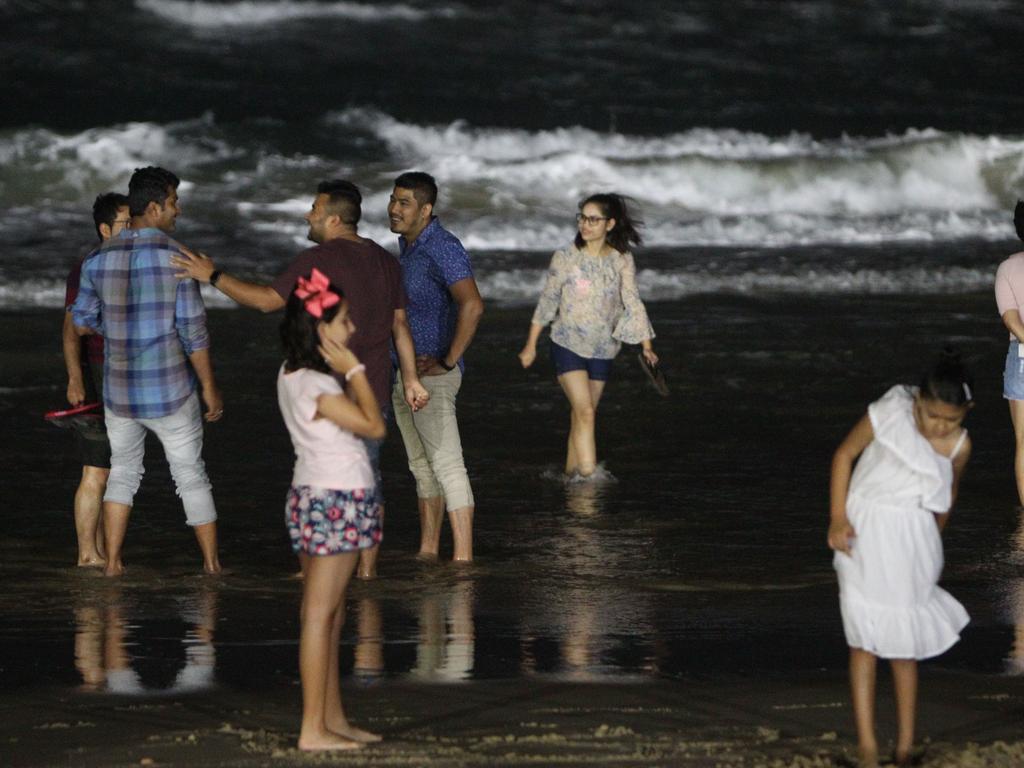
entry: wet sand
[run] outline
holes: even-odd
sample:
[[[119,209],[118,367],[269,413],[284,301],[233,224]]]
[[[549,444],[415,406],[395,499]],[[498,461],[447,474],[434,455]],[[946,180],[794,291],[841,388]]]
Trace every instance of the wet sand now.
[[[280,516],[290,471],[287,439],[272,396],[278,357],[274,318],[246,311],[211,311],[215,363],[227,403],[225,422],[208,430],[206,457],[221,515],[222,560],[231,572],[218,580],[199,577],[197,555],[154,443],[126,545],[127,578],[116,584],[74,568],[70,504],[77,469],[69,439],[37,416],[64,396],[56,311],[0,315],[0,414],[6,435],[0,484],[5,514],[0,570],[5,588],[0,598],[0,766],[282,765],[323,762],[359,765],[842,765],[853,745],[842,635],[829,556],[824,547],[828,457],[870,400],[898,380],[911,381],[942,340],[952,339],[968,353],[976,370],[979,405],[968,422],[976,447],[946,539],[945,586],[967,606],[973,621],[953,651],[922,665],[919,728],[929,766],[1024,765],[1024,536],[1012,482],[1009,420],[999,392],[1004,337],[987,294],[982,296],[799,298],[698,297],[651,307],[674,397],[662,401],[648,387],[627,351],[620,357],[599,418],[600,452],[615,480],[587,488],[565,487],[558,479],[566,413],[545,361],[526,374],[515,363],[530,311],[491,308],[475,345],[459,406],[466,450],[478,500],[477,563],[466,569],[417,562],[413,490],[395,434],[384,449],[389,514],[379,581],[354,586],[342,648],[343,694],[352,721],[384,734],[386,742],[355,753],[312,758],[294,751],[300,708],[296,658],[298,587]],[[888,675],[882,672],[878,707],[881,738],[891,739],[894,729]],[[18,516],[28,497],[36,514]]]
[[[320,763],[359,766],[613,765],[618,766],[830,766],[847,764],[848,715],[845,686],[833,675],[807,673],[795,679],[762,681],[725,677],[711,681],[677,680],[584,684],[528,678],[461,685],[424,685],[396,682],[363,689],[347,684],[344,693],[356,723],[384,734],[385,742],[354,752],[313,757],[296,751],[298,688],[277,688],[255,695],[221,690],[194,697],[140,700],[54,690],[39,691],[4,705],[4,766],[121,766],[144,765],[249,766]],[[928,698],[922,702],[921,721],[929,723],[925,757],[928,766],[1013,766],[1024,762],[1024,742],[1004,743],[1020,738],[1022,689],[1018,681],[1001,681],[963,674],[927,674]]]

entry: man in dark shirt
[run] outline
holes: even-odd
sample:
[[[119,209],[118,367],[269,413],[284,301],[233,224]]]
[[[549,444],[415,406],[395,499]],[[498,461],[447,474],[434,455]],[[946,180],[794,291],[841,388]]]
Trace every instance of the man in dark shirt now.
[[[75,427],[75,435],[82,464],[82,474],[74,499],[74,514],[78,545],[78,566],[105,566],[105,551],[101,524],[102,502],[110,467],[110,446],[101,417],[94,417]],[[71,310],[79,291],[83,259],[77,259],[66,281],[65,314],[62,331],[63,353],[68,377],[67,400],[73,406],[102,401],[103,337],[98,334],[80,336],[74,326]],[[108,192],[97,197],[93,205],[93,219],[101,245],[120,233],[130,222],[128,198],[120,193]]]
[[[362,197],[357,187],[346,180],[321,182],[311,208],[305,217],[309,225],[308,238],[317,244],[299,254],[270,286],[245,281],[216,269],[212,260],[204,254],[190,252],[171,261],[183,270],[179,275],[214,285],[218,290],[242,305],[269,312],[284,308],[299,276],[308,277],[315,266],[345,293],[356,330],[350,341],[352,352],[367,366],[367,376],[379,405],[385,410],[391,399],[391,379],[393,367],[390,356],[390,344],[393,339],[403,377],[405,398],[410,407],[417,410],[426,405],[429,395],[419,381],[410,331],[407,323],[400,267],[395,257],[373,241],[358,234]],[[376,574],[376,563],[379,546],[360,552],[359,578],[373,578]],[[367,449],[379,487],[380,483],[379,457],[380,441],[366,440]]]

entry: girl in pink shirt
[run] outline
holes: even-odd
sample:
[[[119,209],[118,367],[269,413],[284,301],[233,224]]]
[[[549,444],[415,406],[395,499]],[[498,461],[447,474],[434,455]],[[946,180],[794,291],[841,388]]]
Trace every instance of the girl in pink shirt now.
[[[1024,505],[1024,318],[1024,252],[1013,254],[1000,264],[996,273],[995,294],[999,314],[1010,335],[1010,341],[1004,367],[1003,394],[1008,403],[1015,434],[1016,453],[1015,460],[1015,476],[1020,502]],[[1015,210],[1014,222],[1019,239],[1024,240],[1024,201],[1018,201]]]
[[[280,330],[286,356],[277,378],[278,401],[297,456],[285,511],[290,537],[304,574],[299,660],[303,699],[303,713],[298,745],[304,751],[351,749],[381,737],[350,725],[344,713],[340,697],[338,657],[346,588],[358,560],[359,550],[374,547],[382,540],[379,504],[373,473],[361,437],[380,439],[386,433],[379,406],[367,381],[364,367],[345,345],[355,330],[342,292],[315,268],[309,279],[301,278],[290,296]],[[345,377],[346,391],[332,375],[332,371]]]

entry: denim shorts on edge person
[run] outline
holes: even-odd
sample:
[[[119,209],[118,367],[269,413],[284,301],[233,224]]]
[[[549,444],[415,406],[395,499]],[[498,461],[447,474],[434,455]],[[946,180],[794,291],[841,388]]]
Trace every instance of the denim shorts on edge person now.
[[[550,345],[551,351],[551,357],[556,369],[556,374],[560,376],[565,373],[578,370],[586,371],[590,380],[607,381],[609,377],[613,361],[612,359],[594,358],[585,358],[551,341]]]
[[[1011,400],[1024,400],[1024,358],[1019,356],[1020,343],[1015,340],[1010,342],[1004,369],[1003,382],[1003,397]]]

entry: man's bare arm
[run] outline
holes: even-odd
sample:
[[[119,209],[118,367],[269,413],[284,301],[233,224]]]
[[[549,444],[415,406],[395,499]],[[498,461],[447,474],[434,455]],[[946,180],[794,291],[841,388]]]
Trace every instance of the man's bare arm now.
[[[405,400],[412,410],[416,411],[425,406],[429,399],[429,394],[420,382],[416,366],[414,345],[408,324],[405,310],[395,309],[392,329],[392,334],[403,382]]]
[[[210,422],[219,420],[223,413],[223,400],[214,376],[209,348],[203,348],[192,352],[188,357],[201,386],[202,398],[207,408],[204,418]]]
[[[449,291],[458,306],[458,313],[456,325],[452,340],[444,360],[440,361],[428,356],[422,356],[417,359],[417,367],[421,376],[428,375],[440,375],[446,373],[446,368],[441,365],[442,361],[447,366],[454,366],[469,346],[478,327],[484,308],[484,304],[479,292],[474,278],[468,277],[449,286]]]
[[[220,291],[239,304],[267,313],[283,308],[286,301],[270,286],[245,281],[222,272],[218,276],[215,287]],[[182,254],[171,256],[171,265],[181,269],[175,276],[181,278],[192,278],[201,283],[210,283],[210,278],[216,270],[212,259],[200,252],[195,252],[182,246]]]
[[[78,405],[85,401],[85,390],[82,376],[81,345],[81,338],[74,324],[71,312],[66,310],[62,330],[62,338],[63,354],[68,378],[67,395],[68,402],[73,405]]]

